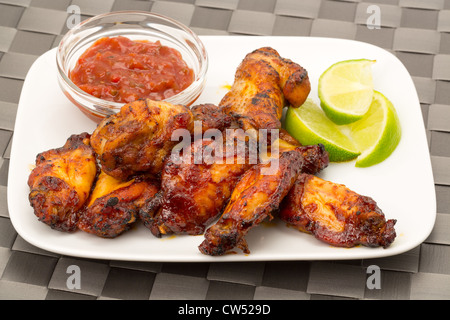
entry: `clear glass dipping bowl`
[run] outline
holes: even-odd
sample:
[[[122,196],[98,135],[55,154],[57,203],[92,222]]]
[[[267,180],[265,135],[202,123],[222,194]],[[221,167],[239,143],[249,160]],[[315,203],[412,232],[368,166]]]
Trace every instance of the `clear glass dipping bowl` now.
[[[85,20],[70,30],[62,39],[57,49],[56,57],[58,72],[58,82],[65,95],[82,111],[90,118],[96,122],[101,121],[104,117],[118,112],[125,103],[117,103],[97,98],[83,91],[70,80],[69,73],[74,67],[79,57],[97,40],[104,37],[125,36],[132,40],[145,40],[153,42],[160,40],[161,44],[178,50],[189,67],[193,69],[195,75],[193,83],[183,91],[164,100],[173,104],[179,104],[190,106],[200,95],[204,89],[205,85],[208,66],[208,57],[205,47],[197,35],[186,26],[170,18],[157,14],[141,11],[119,11],[99,15]]]

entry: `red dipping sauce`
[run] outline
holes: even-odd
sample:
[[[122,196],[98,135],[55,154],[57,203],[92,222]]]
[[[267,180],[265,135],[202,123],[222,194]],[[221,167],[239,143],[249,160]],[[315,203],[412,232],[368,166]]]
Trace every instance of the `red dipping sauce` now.
[[[125,37],[120,36],[110,38],[106,37],[98,40],[82,54],[76,64],[75,68],[71,71],[69,76],[73,83],[86,92],[98,98],[119,103],[128,103],[143,98],[147,98],[159,101],[170,97],[180,92],[189,86],[194,81],[194,72],[186,64],[179,51],[163,45],[159,42],[139,41],[133,41]]]

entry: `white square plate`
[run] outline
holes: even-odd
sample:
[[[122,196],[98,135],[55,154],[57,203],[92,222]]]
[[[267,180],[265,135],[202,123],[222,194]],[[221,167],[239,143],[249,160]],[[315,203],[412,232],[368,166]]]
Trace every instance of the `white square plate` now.
[[[141,261],[186,262],[297,260],[335,260],[377,258],[399,254],[413,249],[425,240],[432,231],[436,215],[436,203],[433,177],[424,125],[417,93],[411,77],[401,62],[389,52],[369,44],[347,40],[323,38],[289,37],[204,36],[202,39],[209,53],[210,62],[206,89],[196,103],[218,103],[226,92],[226,86],[233,83],[235,70],[246,54],[263,46],[273,47],[284,57],[299,63],[308,71],[312,87],[309,97],[318,102],[317,93],[318,78],[331,64],[342,60],[364,58],[377,60],[373,68],[375,89],[381,92],[392,101],[398,113],[402,127],[402,140],[392,155],[385,162],[369,168],[356,168],[353,162],[332,164],[319,175],[324,179],[347,185],[350,189],[374,199],[385,214],[387,219],[396,219],[397,238],[389,248],[369,248],[361,246],[349,249],[333,247],[317,240],[312,236],[288,227],[277,219],[252,229],[246,237],[251,253],[246,255],[240,252],[219,257],[212,257],[201,254],[197,247],[203,240],[203,236],[175,236],[155,238],[142,224],[114,239],[104,239],[79,231],[71,234],[59,232],[38,221],[29,204],[27,180],[38,152],[62,146],[71,134],[93,131],[96,125],[82,114],[63,94],[58,86],[56,74],[55,49],[49,51],[37,59],[29,71],[24,84],[17,115],[10,161],[8,187],[8,202],[10,218],[17,232],[29,243],[45,250],[71,256],[101,259]]]

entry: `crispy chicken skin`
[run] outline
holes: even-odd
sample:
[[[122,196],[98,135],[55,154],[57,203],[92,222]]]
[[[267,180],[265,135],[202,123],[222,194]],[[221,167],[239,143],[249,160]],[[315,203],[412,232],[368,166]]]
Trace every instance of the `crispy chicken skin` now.
[[[307,71],[297,64],[287,59],[280,57],[277,51],[269,47],[265,47],[256,50],[246,55],[244,59],[238,67],[236,72],[234,82],[230,90],[223,98],[219,104],[223,109],[225,113],[233,117],[240,127],[245,130],[256,129],[277,129],[281,128],[281,120],[283,107],[289,104],[295,107],[301,106],[305,101],[308,96],[311,89]]]
[[[223,208],[230,197],[234,187],[246,170],[250,168],[253,164],[249,155],[251,150],[244,136],[237,135],[234,139],[243,143],[244,148],[242,154],[236,147],[226,148],[226,142],[221,140],[203,139],[194,141],[180,158],[170,157],[166,160],[162,175],[162,192],[157,198],[150,200],[146,206],[142,209],[140,215],[141,219],[156,237],[171,233],[197,235],[202,234],[207,226],[222,212]],[[222,154],[212,154],[211,150],[222,150]],[[201,162],[195,159],[196,154],[202,154]],[[257,162],[257,155],[252,158]],[[206,156],[211,152],[211,157]]]
[[[87,206],[80,218],[78,224],[79,229],[92,234],[105,238],[112,238],[116,237],[129,229],[137,219],[139,210],[147,200],[152,198],[160,190],[159,182],[151,177],[139,176],[125,182],[116,179],[102,172],[101,172],[93,190]]]
[[[202,104],[191,107],[191,109],[195,121],[201,121],[202,127],[202,134],[211,129],[223,131],[231,126],[233,121],[232,117],[224,113],[221,108],[213,104]]]
[[[54,229],[61,231],[70,232],[76,230],[76,225],[81,211],[89,195],[98,171],[94,152],[89,144],[90,135],[86,133],[70,136],[63,147],[49,150],[38,154],[36,158],[36,165],[29,176],[28,185],[30,189],[29,198],[30,203],[34,210],[35,215],[42,221]]]
[[[256,226],[268,217],[272,220],[272,215],[278,208],[281,202],[293,185],[299,173],[303,170],[310,170],[315,173],[328,166],[328,156],[321,144],[316,146],[301,147],[281,153],[278,159],[278,168],[271,174],[264,174],[263,170],[267,169],[270,163],[261,163],[254,166],[245,172],[232,193],[230,200],[218,222],[205,231],[205,239],[198,248],[204,254],[215,256],[222,255],[237,247],[244,251],[244,253],[250,253],[244,238],[250,229]],[[306,165],[313,162],[317,165],[315,166]]]
[[[175,105],[165,102],[146,99],[136,101],[123,106],[119,112],[104,119],[97,127],[91,136],[91,144],[98,156],[104,172],[120,180],[127,180],[130,176],[144,172],[148,173],[157,174],[161,172],[164,160],[178,141],[172,141],[172,135],[176,129],[185,129],[192,133],[194,122],[192,113],[188,107],[180,105]]]
[[[301,174],[298,178],[290,192],[281,205],[279,216],[285,222],[304,232],[312,234],[318,239],[334,246],[345,247],[352,247],[358,245],[363,245],[371,247],[388,247],[394,240],[396,236],[394,227],[396,220],[386,220],[384,215],[373,199],[360,195],[343,185],[330,182],[309,174]]]

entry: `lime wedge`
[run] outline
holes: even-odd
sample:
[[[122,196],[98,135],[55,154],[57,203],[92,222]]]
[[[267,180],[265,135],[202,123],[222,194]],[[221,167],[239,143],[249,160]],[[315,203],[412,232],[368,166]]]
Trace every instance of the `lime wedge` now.
[[[348,161],[356,158],[360,153],[352,140],[341,131],[340,127],[333,122],[326,116],[321,108],[311,100],[309,98],[301,107],[297,108],[289,107],[286,114],[285,123],[285,129],[296,139],[303,145],[308,145],[323,144],[329,155],[330,162],[339,162]]]
[[[299,108],[288,107],[284,124],[286,130],[303,145],[310,145],[322,143],[329,154],[330,162],[341,162],[356,159],[355,167],[368,167],[380,163],[390,156],[401,140],[401,127],[397,113],[392,103],[380,92],[374,91],[372,103],[363,118],[349,125],[338,125],[329,119],[318,105],[309,99]]]
[[[400,142],[401,136],[401,128],[398,116],[392,103],[380,92],[374,91],[373,101],[366,115],[360,120],[349,125],[350,132],[349,134],[362,154],[356,160],[355,167],[366,167],[374,165],[383,161],[390,156]]]
[[[348,60],[339,62],[331,66],[320,76],[318,89],[319,97],[321,102],[321,106],[327,116],[334,122],[340,125],[352,123],[362,118],[368,110],[371,104],[373,96],[373,85],[372,72],[371,68],[375,61],[366,59]]]

